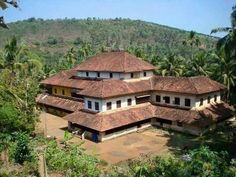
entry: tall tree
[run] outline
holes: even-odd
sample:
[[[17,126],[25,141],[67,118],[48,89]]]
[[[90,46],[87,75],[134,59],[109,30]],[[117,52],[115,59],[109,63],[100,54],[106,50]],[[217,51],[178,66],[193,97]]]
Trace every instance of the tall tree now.
[[[224,58],[224,63],[223,61],[225,67],[224,68],[225,73],[224,78],[225,78],[224,81],[227,85],[228,88],[228,93],[227,97],[229,98],[231,93],[229,93],[231,91],[234,96],[231,96],[231,103],[234,104],[236,103],[236,97],[235,99],[236,93],[236,85],[235,87],[236,79],[236,68],[234,62],[235,64],[236,58],[236,6],[234,6],[233,8],[232,6],[231,21],[231,26],[229,27],[223,27],[217,28],[212,30],[211,33],[224,32],[228,33],[227,34],[217,42],[217,47],[216,45],[217,51],[221,56],[223,52]]]

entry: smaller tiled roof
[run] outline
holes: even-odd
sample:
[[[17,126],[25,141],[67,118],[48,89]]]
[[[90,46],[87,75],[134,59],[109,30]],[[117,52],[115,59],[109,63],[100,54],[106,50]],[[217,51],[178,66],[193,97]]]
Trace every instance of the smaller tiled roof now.
[[[97,113],[89,112],[84,110],[80,110],[64,117],[63,118],[69,121],[88,128],[102,132],[105,131],[123,126],[127,125],[144,120],[149,119],[153,116],[153,107],[152,105],[147,103],[142,105],[135,108],[131,108],[127,110],[122,110],[110,113]]]
[[[230,117],[234,114],[234,110],[228,105],[224,103],[213,105],[201,111],[193,110],[186,110],[169,107],[159,106],[153,105],[149,103],[145,103],[133,108],[118,111],[109,113],[96,113],[90,112],[83,110],[79,110],[75,112],[64,117],[64,119],[85,127],[102,132],[134,123],[136,123],[140,121],[149,119],[154,117],[173,121],[177,121],[194,126],[197,128],[205,128],[213,123],[215,123]]]
[[[79,89],[83,89],[95,82],[96,82],[96,80],[80,78],[76,77],[77,73],[78,72],[74,69],[72,69],[68,70],[62,71],[42,81],[41,80],[41,84],[49,85],[54,86],[58,86],[72,88]]]
[[[151,70],[155,70],[155,67],[149,63],[135,56],[123,51],[118,51],[120,52],[107,52],[99,54],[90,58],[86,60],[75,68],[76,70],[81,71],[96,71],[115,72],[134,72]]]
[[[37,104],[41,104],[58,108],[68,111],[73,112],[83,108],[83,103],[81,102],[68,99],[55,96],[44,94],[39,94],[36,99]]]
[[[204,76],[186,77],[182,77],[162,76],[156,76],[152,78],[153,88],[153,90],[170,92],[181,93],[192,94],[196,95],[208,93],[217,91],[224,90],[225,88],[225,86]]]
[[[90,97],[102,98],[115,97],[113,96],[128,95],[138,93],[147,92],[151,90],[151,84],[150,80],[143,80],[132,82],[126,82],[122,80],[105,79],[95,82],[94,82],[86,87],[87,88],[83,90],[79,93],[82,95]]]

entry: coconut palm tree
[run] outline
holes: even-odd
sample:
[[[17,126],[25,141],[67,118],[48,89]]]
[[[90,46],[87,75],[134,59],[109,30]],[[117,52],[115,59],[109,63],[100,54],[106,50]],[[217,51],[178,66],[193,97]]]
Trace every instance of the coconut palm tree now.
[[[165,56],[161,62],[160,60],[159,67],[159,68],[157,72],[160,71],[159,74],[162,74],[162,76],[182,76],[183,74],[184,68],[185,70],[185,65],[183,63],[184,60],[183,57],[179,56],[176,56],[172,54],[170,55],[166,57]]]
[[[218,51],[223,50],[224,50],[226,57],[228,60],[232,59],[236,60],[236,6],[235,6],[232,8],[233,12],[231,14],[231,26],[229,27],[220,27],[212,30],[211,33],[211,34],[214,33],[223,32],[227,32],[228,34],[226,35],[217,42],[217,47]]]
[[[234,62],[235,64],[236,58],[236,7],[235,5],[232,9],[231,18],[231,26],[229,27],[223,27],[217,28],[212,30],[211,33],[223,32],[227,32],[227,34],[217,42],[217,51],[220,55],[224,54],[223,56],[225,65],[224,70],[225,71],[224,80],[227,85],[228,88],[228,92],[232,91],[234,93],[228,93],[227,97],[229,98],[230,96],[230,94],[236,94],[236,85],[235,87],[236,80],[235,75],[236,77],[236,68]],[[235,103],[236,101],[235,97],[234,100],[231,100],[232,103]],[[234,67],[231,69],[232,65]]]
[[[191,30],[188,37],[184,42],[183,40],[183,45],[187,46],[187,45],[191,47],[191,59],[192,61],[194,57],[193,52],[193,48],[195,47],[199,47],[201,43],[199,38],[196,34],[196,32],[192,31]]]

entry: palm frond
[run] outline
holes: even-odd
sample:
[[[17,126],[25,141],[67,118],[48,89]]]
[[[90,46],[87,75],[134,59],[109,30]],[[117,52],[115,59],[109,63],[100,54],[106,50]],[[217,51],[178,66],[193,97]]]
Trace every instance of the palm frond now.
[[[211,35],[212,33],[223,32],[229,32],[233,29],[230,27],[218,27],[220,28],[216,28],[211,31]]]

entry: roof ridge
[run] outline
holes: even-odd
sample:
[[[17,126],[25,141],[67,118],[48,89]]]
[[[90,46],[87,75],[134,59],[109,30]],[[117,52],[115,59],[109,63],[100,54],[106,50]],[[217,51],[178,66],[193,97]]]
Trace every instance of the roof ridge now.
[[[123,72],[125,72],[126,60],[126,52],[124,52],[124,56],[123,65]]]
[[[199,93],[196,87],[194,81],[193,83],[192,77],[187,77],[189,81],[195,90],[198,95]]]

